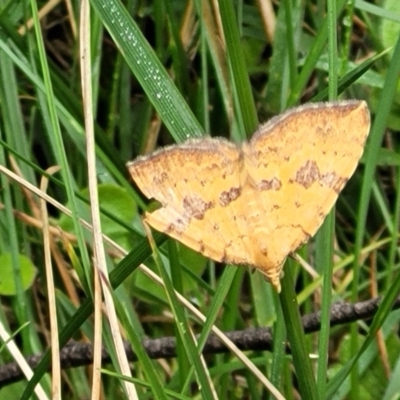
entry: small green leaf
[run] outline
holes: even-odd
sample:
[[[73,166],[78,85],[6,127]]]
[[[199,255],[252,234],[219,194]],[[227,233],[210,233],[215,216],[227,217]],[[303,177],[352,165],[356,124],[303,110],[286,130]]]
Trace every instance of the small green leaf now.
[[[4,253],[0,255],[0,263],[1,267],[0,278],[0,295],[11,296],[16,295],[16,291],[15,280],[14,276],[16,268],[19,268],[22,282],[22,288],[26,290],[31,287],[35,278],[37,270],[33,264],[30,259],[23,255],[19,254],[18,257],[18,265],[14,265],[11,253]]]
[[[100,184],[98,187],[98,192],[100,207],[111,216],[116,218],[114,219],[102,214],[101,217],[102,232],[124,247],[126,244],[128,249],[132,245],[129,243],[130,232],[121,224],[118,221],[131,225],[137,212],[137,207],[135,202],[124,188],[110,184]],[[78,206],[79,216],[89,222],[91,221],[90,210],[88,203],[80,202]],[[73,226],[71,218],[64,215],[60,219],[59,223],[62,229],[69,232],[73,232]],[[89,199],[88,189],[86,188],[79,193],[85,198]]]

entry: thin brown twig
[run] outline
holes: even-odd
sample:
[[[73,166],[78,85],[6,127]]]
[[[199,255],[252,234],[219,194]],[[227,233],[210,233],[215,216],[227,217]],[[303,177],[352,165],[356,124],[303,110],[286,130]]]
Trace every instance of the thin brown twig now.
[[[372,318],[377,311],[381,298],[377,298],[352,304],[344,302],[336,303],[331,307],[330,316],[331,326],[335,326]],[[231,340],[243,351],[271,351],[273,347],[273,338],[271,328],[252,328],[239,331],[226,332],[226,336]],[[92,345],[87,343],[71,342],[60,351],[61,366],[67,368],[90,365],[93,359]],[[162,358],[166,359],[176,357],[176,342],[174,337],[164,337],[157,339],[147,339],[142,342],[143,346],[150,358],[155,359]],[[0,366],[0,388],[11,383],[24,379],[24,377],[16,363],[11,363]],[[210,335],[204,347],[203,354],[210,354],[225,353],[229,351],[223,343],[214,335]],[[306,334],[320,330],[320,311],[302,316],[303,327]],[[136,361],[137,357],[133,351],[129,342],[125,342],[124,345],[127,356],[130,361]],[[43,354],[26,357],[29,364],[33,369],[40,361]],[[111,359],[107,351],[102,349],[102,363],[109,363]],[[400,296],[393,305],[393,309],[400,309]]]

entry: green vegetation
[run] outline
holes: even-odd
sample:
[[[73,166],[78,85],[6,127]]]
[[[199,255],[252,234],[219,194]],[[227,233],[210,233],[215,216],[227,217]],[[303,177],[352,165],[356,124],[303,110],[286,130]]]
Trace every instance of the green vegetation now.
[[[334,0],[230,1],[146,1],[92,0],[90,14],[81,13],[79,1],[58,3],[42,14],[45,2],[11,0],[0,4],[0,308],[1,366],[15,360],[18,348],[23,355],[44,354],[32,378],[3,386],[0,367],[0,397],[18,399],[51,398],[52,385],[58,382],[57,371],[48,372],[52,354],[59,359],[52,332],[63,347],[70,340],[93,343],[96,325],[93,300],[99,290],[93,271],[98,273],[105,293],[114,288],[103,309],[102,340],[112,359],[101,365],[101,381],[96,374],[100,366],[62,369],[59,389],[63,399],[87,399],[93,394],[92,375],[107,399],[134,398],[133,384],[139,399],[195,398],[211,399],[274,398],[269,389],[273,384],[285,399],[395,399],[400,397],[399,311],[391,311],[399,293],[400,149],[398,134],[400,123],[400,3],[396,0],[375,2]],[[314,275],[291,259],[286,262],[282,293],[279,297],[257,271],[216,264],[155,231],[148,238],[140,217],[148,205],[131,183],[125,163],[158,147],[205,135],[224,136],[237,143],[251,136],[258,124],[290,107],[307,102],[352,98],[367,100],[373,121],[366,149],[358,169],[341,194],[336,207],[314,239],[297,252],[312,266]],[[200,356],[210,333],[227,332],[271,326],[274,346],[241,351],[228,342],[229,352]],[[355,319],[330,326],[332,303],[356,303],[382,296],[382,300],[367,320]],[[93,234],[78,218],[92,221],[89,183],[97,184],[103,232],[117,244]],[[175,355],[152,359],[143,348],[142,340],[175,337]],[[138,358],[131,363],[132,377],[127,376],[117,345],[118,327]],[[305,335],[296,320],[315,311],[321,311],[321,326]],[[37,195],[41,188],[54,202],[48,207],[50,231],[47,235],[44,207]],[[61,205],[70,209],[72,218],[66,216]],[[56,308],[48,306],[54,293]],[[60,166],[60,171],[46,171],[51,166]],[[112,309],[117,313],[119,324],[112,318]],[[41,179],[49,179],[47,191]],[[91,120],[95,142],[91,140]],[[291,352],[286,345],[289,336]]]

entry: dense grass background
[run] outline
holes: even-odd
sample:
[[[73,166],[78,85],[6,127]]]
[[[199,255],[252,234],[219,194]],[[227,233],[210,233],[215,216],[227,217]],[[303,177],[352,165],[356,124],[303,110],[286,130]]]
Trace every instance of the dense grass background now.
[[[282,0],[273,4],[269,1],[141,1],[91,0],[91,14],[81,13],[79,1],[52,3],[11,0],[0,4],[0,162],[1,166],[0,253],[0,336],[16,335],[0,353],[2,365],[22,355],[40,354],[52,347],[54,359],[58,360],[57,340],[62,345],[71,339],[91,343],[97,333],[95,350],[100,351],[99,334],[111,357],[100,378],[97,358],[94,366],[45,373],[51,358],[47,351],[29,383],[25,380],[0,388],[1,398],[51,398],[51,389],[66,399],[96,398],[98,390],[106,398],[272,398],[266,377],[285,398],[368,398],[396,399],[400,394],[398,311],[390,311],[399,291],[399,139],[400,7],[397,0],[366,2]],[[216,265],[155,231],[153,250],[139,220],[146,204],[129,179],[124,163],[157,147],[208,134],[240,141],[250,136],[258,124],[285,109],[303,102],[352,98],[367,100],[372,114],[372,130],[360,165],[315,239],[298,251],[313,267],[313,274],[290,259],[286,266],[282,293],[279,297],[259,273],[243,268]],[[200,358],[201,350],[211,330],[230,331],[272,326],[274,342],[272,351],[255,350],[244,353],[230,344],[230,353]],[[329,327],[331,303],[344,301],[354,303],[379,296],[383,299],[373,319]],[[175,335],[177,356],[171,359],[150,360],[140,342],[145,338],[161,338]],[[98,188],[103,233],[115,242],[114,246],[80,224],[79,217],[91,222],[96,203],[89,204],[89,182]],[[139,359],[131,365],[135,389],[120,378],[125,362],[117,350],[120,335],[130,342]],[[45,209],[31,190],[40,189],[43,176],[50,178],[48,195],[57,202],[47,207],[52,228],[47,235]],[[298,316],[321,310],[322,323],[318,333],[303,335]],[[99,282],[93,279],[94,263],[104,289],[114,287],[100,325],[101,309],[98,302],[93,315],[93,299],[100,294]],[[59,210],[62,204],[72,211],[72,219]],[[61,167],[60,172],[44,171],[54,164]],[[40,382],[42,392],[32,393],[36,382]],[[165,288],[157,282],[154,273],[162,278]],[[286,353],[286,339],[290,341],[291,353]],[[120,324],[111,317],[115,309]],[[193,305],[205,316],[194,314]],[[96,143],[90,141],[92,127]],[[190,332],[200,335],[194,340]]]

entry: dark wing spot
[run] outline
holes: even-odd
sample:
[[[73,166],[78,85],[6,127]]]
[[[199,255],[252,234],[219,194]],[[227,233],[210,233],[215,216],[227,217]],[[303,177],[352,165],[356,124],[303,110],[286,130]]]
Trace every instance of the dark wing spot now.
[[[165,172],[161,172],[163,173],[157,174],[155,175],[153,179],[154,184],[156,185],[160,185],[164,183],[168,178],[168,174]]]
[[[205,246],[203,242],[204,241],[199,241],[199,249],[198,251],[203,254],[204,254],[205,250]]]
[[[171,223],[171,224],[168,225],[166,229],[165,233],[169,235],[170,234],[175,231],[175,225]]]
[[[318,166],[315,161],[312,161],[308,160],[305,165],[298,169],[297,173],[296,171],[296,176],[294,180],[290,180],[295,182],[308,189],[312,184],[320,179],[320,175],[319,171]]]
[[[167,227],[165,233],[169,235],[173,235],[175,233],[179,235],[180,235],[184,232],[187,227],[189,221],[187,218],[181,219],[183,218],[178,218],[174,223],[170,223]]]
[[[330,188],[334,187],[335,183],[338,178],[335,172],[331,172],[329,173],[323,174],[321,177],[321,183],[325,186],[329,187]]]
[[[186,196],[183,200],[183,207],[185,211],[185,217],[189,218],[189,219],[193,217],[199,220],[203,219],[205,214],[207,210],[213,208],[214,206],[213,202],[206,202],[198,196]]]
[[[282,186],[282,184],[280,180],[275,177],[269,180],[262,180],[258,186],[261,190],[280,190]]]
[[[234,187],[226,191],[222,192],[219,198],[219,204],[223,207],[224,207],[228,206],[231,202],[235,200],[239,197],[241,193],[241,189],[238,187]]]
[[[260,248],[260,250],[261,254],[262,254],[266,257],[268,257],[268,250],[266,246],[264,244],[264,246]]]
[[[332,189],[337,193],[339,193],[342,189],[346,183],[348,179],[343,177],[338,176],[335,172],[332,172],[325,174],[320,177],[321,181],[322,184]]]
[[[229,263],[229,260],[227,254],[226,248],[224,248],[222,256],[220,258],[220,262],[223,263]]]

